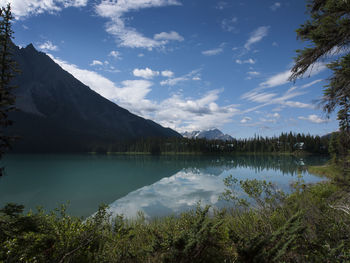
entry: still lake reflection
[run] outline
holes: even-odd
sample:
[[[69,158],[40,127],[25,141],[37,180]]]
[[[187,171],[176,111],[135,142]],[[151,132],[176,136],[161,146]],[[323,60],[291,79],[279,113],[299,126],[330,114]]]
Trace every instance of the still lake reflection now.
[[[262,155],[243,155],[221,157],[215,156],[164,156],[96,155],[7,155],[1,162],[6,168],[6,175],[0,178],[0,207],[9,202],[24,204],[27,209],[35,209],[39,204],[49,211],[68,201],[70,202],[68,212],[73,215],[88,216],[95,212],[100,203],[110,204],[110,211],[114,214],[123,214],[127,217],[134,217],[138,211],[143,211],[146,217],[153,217],[179,213],[187,209],[193,208],[200,199],[203,204],[208,204],[219,207],[225,204],[217,199],[224,190],[223,179],[230,174],[239,179],[264,179],[275,183],[284,190],[288,191],[291,182],[297,180],[298,169],[302,171],[303,179],[308,183],[319,182],[321,179],[306,172],[303,168],[307,165],[320,165],[326,162],[328,158],[321,156],[312,156],[301,158],[290,156]]]

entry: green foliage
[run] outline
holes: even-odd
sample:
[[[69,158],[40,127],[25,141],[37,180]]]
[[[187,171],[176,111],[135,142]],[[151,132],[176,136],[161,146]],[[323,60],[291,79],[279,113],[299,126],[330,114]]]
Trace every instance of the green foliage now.
[[[224,179],[224,183],[226,187],[225,192],[221,195],[221,199],[228,201],[234,201],[236,206],[246,208],[257,207],[257,209],[264,209],[264,211],[275,209],[282,203],[285,198],[285,193],[277,188],[273,183],[262,180],[253,179],[253,180],[248,179],[239,181],[231,175]],[[240,187],[248,197],[246,198],[242,198],[236,193]]]
[[[325,176],[329,178],[334,179],[341,175],[341,169],[333,163],[333,164],[321,166],[314,166],[308,167],[308,169],[309,173],[321,176]]]
[[[224,220],[224,213],[218,213],[214,218],[208,217],[209,207],[201,208],[199,204],[196,210],[181,215],[180,218],[171,220],[175,224],[170,228],[166,225],[162,226],[166,228],[153,228],[152,231],[155,237],[152,249],[158,255],[162,262],[221,262],[225,259],[224,250],[221,234]]]
[[[26,215],[19,213],[23,207],[12,205],[8,205],[1,210],[0,219],[1,246],[0,253],[0,262],[71,262],[72,257],[78,262],[92,262],[93,255],[99,252],[101,237],[107,228],[111,227],[108,223],[105,208],[101,207],[94,217],[88,219],[84,222],[80,218],[71,217],[65,213],[65,207],[62,207],[59,214],[56,213],[46,214],[40,209],[37,214],[29,213]]]
[[[332,161],[333,163],[337,162],[339,155],[339,146],[338,133],[334,132],[333,134],[332,132],[331,138],[329,144],[329,154],[331,155]]]
[[[333,112],[337,105],[339,106],[338,117],[340,129],[348,134],[350,133],[350,90],[349,86],[350,82],[350,54],[348,54],[343,57],[329,64],[328,66],[333,72],[333,76],[330,78],[329,83],[326,87],[324,99],[325,105],[324,110],[329,113]],[[350,7],[349,10],[350,13]],[[350,36],[349,39],[350,42]]]
[[[301,245],[298,241],[302,240],[305,229],[302,223],[302,213],[299,212],[294,215],[284,224],[279,228],[270,234],[257,233],[253,238],[249,238],[237,235],[233,232],[231,236],[233,240],[237,245],[238,259],[239,262],[280,262],[280,260],[292,262],[297,257],[294,255],[297,251],[302,249]]]
[[[344,0],[308,0],[308,8],[310,19],[308,20],[296,30],[298,38],[304,41],[312,42],[312,47],[308,47],[302,50],[297,50],[298,57],[295,60],[295,64],[292,70],[293,74],[290,79],[294,80],[298,77],[303,75],[307,70],[311,66],[320,59],[324,58],[324,56],[335,52],[346,50],[349,43],[350,35],[348,28],[350,24],[349,14],[350,12],[350,5],[349,1]]]
[[[255,180],[248,180],[239,182],[245,193],[257,203],[265,201],[266,203],[257,209],[247,205],[244,210],[235,211],[228,224],[230,237],[234,242],[237,253],[238,262],[342,262],[350,260],[349,254],[350,210],[344,203],[349,202],[341,199],[349,194],[341,193],[344,186],[340,186],[333,181],[312,185],[305,185],[302,180],[295,184],[295,192],[289,196],[278,194],[278,198],[264,199],[274,193],[271,189],[271,185],[263,181],[259,183]],[[225,184],[229,187],[226,196],[237,204],[244,204],[245,200],[239,199],[234,194],[237,189],[238,180],[231,177],[226,180]],[[273,199],[273,206],[269,205]],[[334,205],[339,202],[343,205]]]

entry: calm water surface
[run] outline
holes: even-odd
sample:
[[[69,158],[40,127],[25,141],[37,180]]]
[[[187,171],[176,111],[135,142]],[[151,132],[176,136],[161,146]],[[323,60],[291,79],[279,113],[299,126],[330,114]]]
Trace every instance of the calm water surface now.
[[[88,155],[6,155],[2,161],[6,171],[6,175],[0,178],[0,207],[9,202],[24,204],[27,210],[42,206],[47,210],[51,210],[69,201],[69,214],[80,216],[89,216],[97,210],[99,204],[104,203],[110,205],[110,211],[115,214],[123,214],[129,217],[134,217],[138,211],[143,211],[146,217],[162,216],[180,212],[194,207],[199,200],[204,204],[208,204],[219,207],[224,205],[222,201],[218,201],[218,197],[224,190],[223,180],[227,175],[232,175],[238,179],[263,179],[274,182],[281,188],[286,191],[290,190],[290,183],[297,180],[298,171],[302,173],[304,180],[308,183],[317,182],[323,180],[304,171],[305,165],[318,165],[323,164],[327,161],[327,157],[315,156],[300,158],[291,156],[253,155],[222,157],[194,156],[158,156]]]

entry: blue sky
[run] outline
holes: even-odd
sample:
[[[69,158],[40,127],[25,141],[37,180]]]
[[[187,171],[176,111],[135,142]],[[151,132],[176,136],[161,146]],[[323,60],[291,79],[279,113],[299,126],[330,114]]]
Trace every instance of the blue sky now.
[[[281,0],[277,1],[245,0],[218,1],[210,0],[17,0],[10,0],[16,20],[13,24],[15,43],[23,47],[32,42],[37,49],[48,54],[62,67],[98,93],[134,113],[181,132],[217,128],[237,138],[251,137],[255,134],[270,136],[291,131],[322,135],[338,129],[335,114],[328,119],[314,101],[321,98],[323,86],[330,73],[321,61],[304,78],[293,83],[287,81],[296,51],[308,44],[297,41],[295,31],[307,18],[305,0]],[[0,0],[2,6],[8,0]]]

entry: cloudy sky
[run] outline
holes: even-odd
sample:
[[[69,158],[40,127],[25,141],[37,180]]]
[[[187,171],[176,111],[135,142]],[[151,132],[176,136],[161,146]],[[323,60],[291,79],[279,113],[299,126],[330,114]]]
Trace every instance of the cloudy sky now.
[[[16,20],[13,25],[15,33],[15,43],[23,47],[31,43],[39,50],[48,54],[62,67],[96,92],[134,113],[181,132],[187,131],[217,128],[235,137],[245,138],[256,134],[269,136],[291,131],[323,135],[338,128],[335,115],[327,119],[317,104],[322,95],[322,87],[330,73],[322,62],[317,65],[295,84],[287,81],[296,51],[306,45],[296,39],[295,29],[307,19],[305,0],[281,0],[277,1],[243,0],[105,0],[10,0]],[[2,5],[9,0],[0,0]]]

